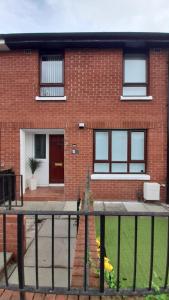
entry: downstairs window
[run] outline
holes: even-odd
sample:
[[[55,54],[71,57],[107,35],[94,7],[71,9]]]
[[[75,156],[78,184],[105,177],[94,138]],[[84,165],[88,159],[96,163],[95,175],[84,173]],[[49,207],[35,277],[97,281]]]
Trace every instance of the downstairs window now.
[[[145,151],[146,147],[146,130],[95,130],[94,133],[94,173],[146,173],[146,155]]]

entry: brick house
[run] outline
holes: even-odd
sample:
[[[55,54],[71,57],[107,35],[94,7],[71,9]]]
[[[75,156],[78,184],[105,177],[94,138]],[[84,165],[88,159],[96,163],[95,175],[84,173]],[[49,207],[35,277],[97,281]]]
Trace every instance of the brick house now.
[[[156,182],[160,184],[161,201],[166,201],[167,181],[167,113],[168,91],[168,58],[169,34],[151,33],[47,33],[43,34],[0,34],[0,156],[1,166],[12,166],[16,173],[23,175],[24,193],[27,189],[30,173],[28,162],[29,157],[35,157],[43,162],[36,175],[39,187],[52,186],[58,188],[63,187],[65,200],[76,200],[84,190],[87,170],[89,169],[91,176],[91,187],[94,199],[133,200],[137,200],[142,193],[144,182]]]

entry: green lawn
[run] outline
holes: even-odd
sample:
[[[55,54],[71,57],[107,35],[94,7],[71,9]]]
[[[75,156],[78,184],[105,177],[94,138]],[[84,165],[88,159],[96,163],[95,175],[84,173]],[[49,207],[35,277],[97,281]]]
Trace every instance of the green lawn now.
[[[121,249],[120,254],[121,258],[120,267],[120,284],[121,288],[130,287],[132,286],[133,278],[133,271],[134,249],[134,217],[121,217]],[[150,262],[150,236],[151,222],[150,218],[146,217],[138,217],[138,249],[137,272],[137,287],[142,288],[148,287],[148,283]],[[154,256],[154,271],[158,276],[158,285],[162,287],[164,280],[166,267],[167,245],[167,218],[155,217],[155,233]],[[105,233],[106,253],[110,260],[114,268],[116,275],[117,249],[117,229],[118,221],[117,217],[111,217],[107,216],[106,219],[105,229]],[[99,217],[96,217],[96,234],[99,238],[99,232],[100,228],[99,221]]]

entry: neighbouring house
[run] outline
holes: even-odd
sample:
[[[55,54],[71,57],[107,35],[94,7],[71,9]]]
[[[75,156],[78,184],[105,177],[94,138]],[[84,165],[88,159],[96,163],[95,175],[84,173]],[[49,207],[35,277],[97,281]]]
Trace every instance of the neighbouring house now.
[[[91,173],[91,187],[94,199],[133,200],[142,199],[144,182],[155,182],[160,184],[160,200],[166,201],[168,177],[167,162],[167,144],[168,82],[169,34],[165,33],[32,33],[28,34],[0,34],[0,159],[2,167],[8,166],[13,168],[16,174],[23,174],[23,188],[25,193],[31,173],[28,164],[28,160],[31,156],[43,162],[36,172],[38,187],[49,187],[64,188],[64,200],[76,200],[84,190],[87,171]]]

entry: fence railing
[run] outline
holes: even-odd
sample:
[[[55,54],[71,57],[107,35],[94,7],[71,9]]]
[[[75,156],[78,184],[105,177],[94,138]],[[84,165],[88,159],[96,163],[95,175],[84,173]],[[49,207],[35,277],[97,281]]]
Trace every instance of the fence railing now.
[[[4,211],[0,213],[3,220],[2,225],[4,263],[4,282],[0,282],[0,288],[5,289],[19,290],[21,292],[29,291],[33,292],[80,295],[144,295],[154,293],[153,274],[156,269],[162,268],[159,273],[164,275],[160,280],[159,291],[169,294],[169,284],[168,280],[169,266],[169,212],[156,213],[146,212],[129,212],[95,211],[91,212],[87,211],[59,211],[55,212],[51,211]],[[78,217],[85,218],[84,235],[84,239],[85,243],[83,261],[83,283],[81,287],[71,286],[71,276],[72,272],[71,259],[72,259],[71,226],[72,219],[76,219]],[[87,247],[89,237],[87,233],[88,230],[89,218],[95,218],[98,224],[100,239],[100,258],[98,266],[96,266],[99,277],[98,287],[94,288],[90,287],[89,273],[86,267],[88,263],[90,252]],[[59,216],[59,220],[65,219],[67,223],[66,247],[67,251],[67,264],[66,268],[67,272],[65,286],[57,282],[56,278],[60,271],[55,262],[56,255],[55,232],[55,223]],[[11,281],[8,271],[6,256],[7,242],[7,230],[6,221],[10,215],[16,216],[17,230],[17,250],[18,282],[14,284]],[[40,219],[45,216],[50,220],[50,244],[51,246],[47,256],[50,261],[48,268],[48,275],[51,279],[50,283],[43,285],[40,281],[40,264],[39,227]],[[32,281],[34,277],[34,281],[31,285],[27,283],[26,275],[27,269],[24,262],[24,242],[23,235],[24,221],[29,217],[34,223],[34,230],[33,234],[34,244],[34,253],[32,253],[34,265]],[[113,237],[116,241],[116,250],[112,248],[113,254],[114,273],[115,287],[109,288],[105,281],[105,265],[104,261],[105,251],[107,252],[108,241]],[[137,279],[138,274],[143,265],[147,267],[147,271],[143,270],[143,276],[146,271],[147,275],[143,287]],[[143,244],[149,244],[147,255],[144,255],[145,261],[141,260],[141,266],[138,261],[142,255],[139,248]],[[124,286],[122,283],[122,273],[129,274],[131,278],[130,282]],[[110,224],[108,220],[116,221],[113,231],[113,236],[110,235]],[[157,246],[157,240],[160,240],[160,235],[165,234],[166,241]],[[130,241],[124,240],[126,233],[126,220],[130,221],[127,233]],[[123,266],[125,254],[127,256],[127,248],[130,252],[130,259],[127,257],[127,262]],[[163,261],[162,266],[158,266],[158,258],[163,254]],[[140,225],[145,220],[145,225],[140,234]],[[159,233],[157,237],[157,225],[160,219]],[[142,235],[141,243],[140,245],[139,235]],[[165,243],[165,249],[161,250],[164,245]]]
[[[23,177],[22,175],[10,174],[0,174],[0,206],[2,206],[9,209],[9,210],[13,207],[22,207],[23,205]]]

